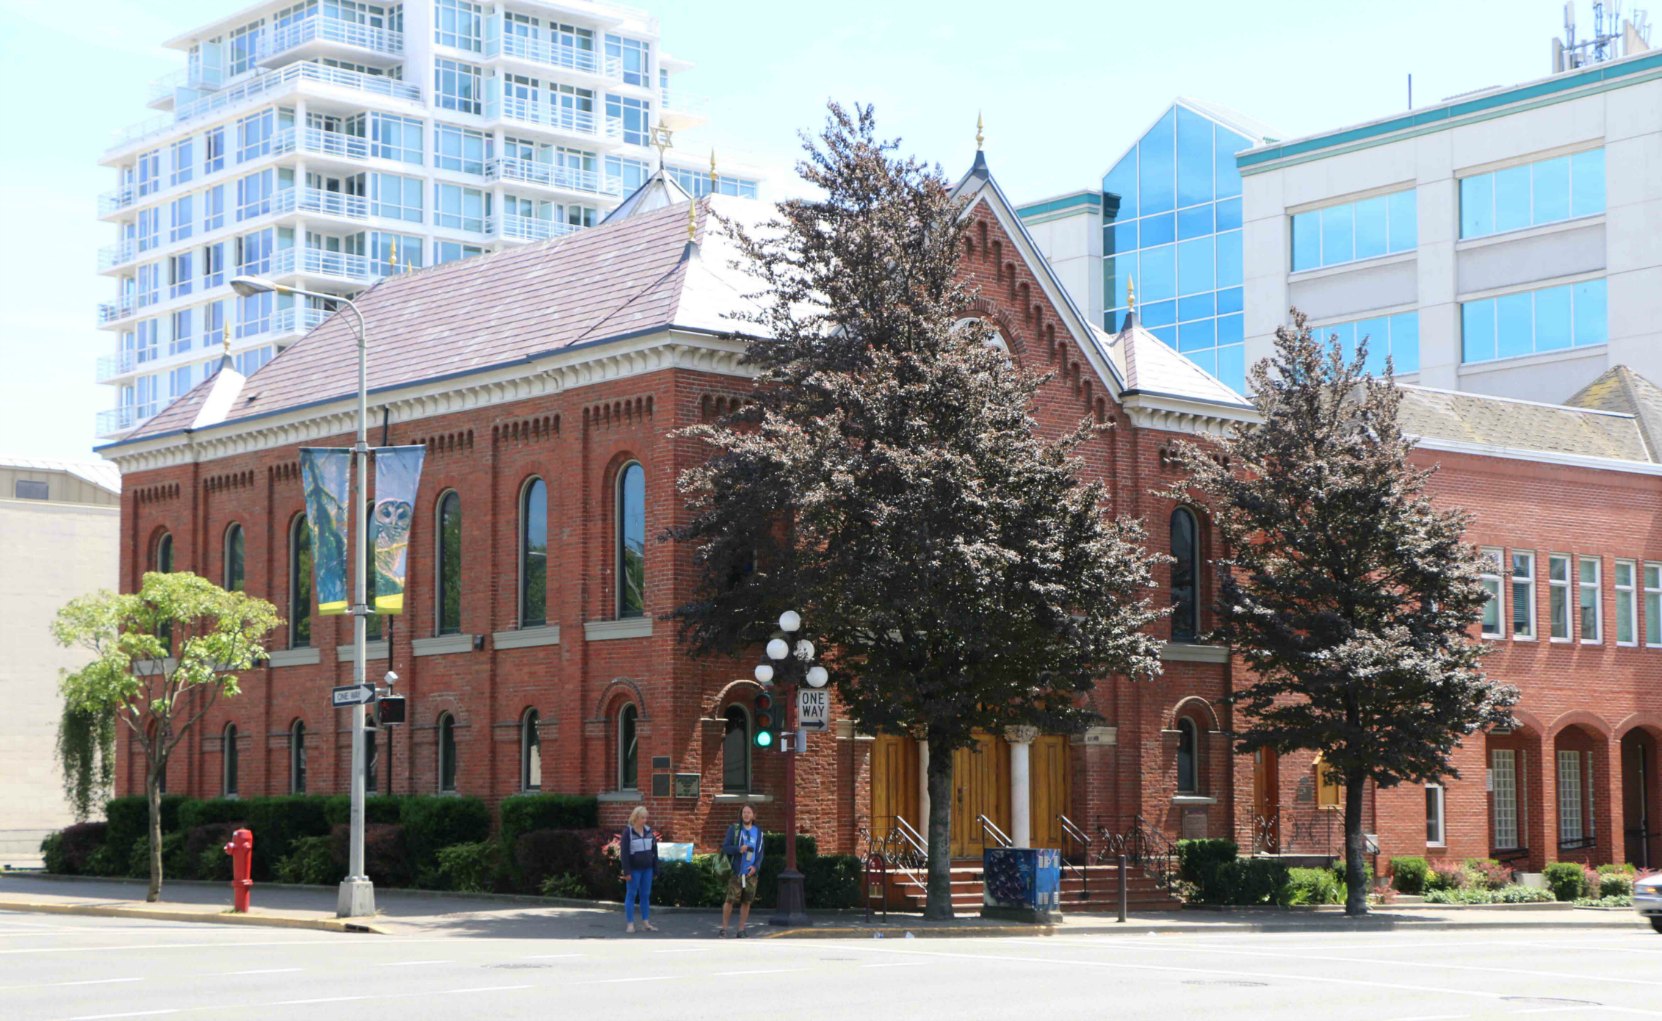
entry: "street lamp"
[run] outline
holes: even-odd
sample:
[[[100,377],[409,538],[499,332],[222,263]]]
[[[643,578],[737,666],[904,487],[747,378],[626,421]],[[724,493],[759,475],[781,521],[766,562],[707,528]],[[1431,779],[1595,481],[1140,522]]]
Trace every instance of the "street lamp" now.
[[[354,314],[358,354],[357,433],[354,452],[355,557],[351,558],[355,598],[350,612],[354,619],[354,683],[361,688],[367,683],[366,665],[367,588],[365,551],[368,543],[367,515],[367,352],[365,324],[360,310],[350,299],[280,284],[258,276],[235,276],[229,283],[235,293],[245,297],[261,293],[291,294],[345,304]],[[340,883],[337,900],[338,917],[357,917],[375,913],[373,884],[364,872],[364,822],[366,737],[363,707],[353,708],[349,873]]]
[[[815,688],[822,687],[829,677],[824,668],[812,662],[815,646],[806,639],[798,639],[793,645],[782,636],[777,635],[766,644],[766,655],[773,663],[764,662],[755,669],[758,680],[780,679],[786,725],[783,732],[789,736],[781,748],[785,753],[785,865],[779,876],[776,900],[776,913],[769,920],[770,926],[807,927],[813,923],[806,913],[803,875],[796,866],[796,758],[804,743],[791,689],[803,681]],[[793,635],[801,628],[801,615],[789,609],[780,616],[778,626],[783,635]]]

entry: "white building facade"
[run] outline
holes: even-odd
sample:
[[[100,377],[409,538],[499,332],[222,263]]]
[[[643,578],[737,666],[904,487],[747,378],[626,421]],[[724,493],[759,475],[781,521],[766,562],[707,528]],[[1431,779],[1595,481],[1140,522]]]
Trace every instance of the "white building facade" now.
[[[100,438],[127,433],[215,370],[227,341],[238,368],[248,374],[329,314],[324,304],[280,295],[234,296],[227,283],[237,274],[256,274],[310,290],[350,296],[386,275],[561,235],[595,224],[658,166],[654,128],[681,130],[703,121],[692,98],[672,88],[673,77],[691,66],[664,54],[655,17],[636,9],[591,2],[412,0],[406,3],[305,0],[259,4],[166,42],[186,55],[186,68],[152,84],[149,105],[162,114],[125,132],[100,161],[117,172],[117,187],[99,200],[99,216],[117,227],[117,241],[99,253],[99,270],[114,280],[114,298],[98,307],[98,325],[116,335],[115,353],[100,360],[97,377],[116,390],[115,408],[98,416]],[[670,149],[665,168],[688,192],[756,196],[757,178]]]
[[[1648,378],[1662,377],[1662,53],[1651,52],[1568,71],[1542,80],[1466,95],[1431,107],[1306,138],[1265,144],[1238,155],[1243,186],[1246,363],[1271,354],[1274,331],[1297,306],[1322,333],[1336,333],[1352,345],[1365,334],[1375,368],[1390,354],[1398,375],[1424,386],[1559,404],[1611,367],[1625,364]]]

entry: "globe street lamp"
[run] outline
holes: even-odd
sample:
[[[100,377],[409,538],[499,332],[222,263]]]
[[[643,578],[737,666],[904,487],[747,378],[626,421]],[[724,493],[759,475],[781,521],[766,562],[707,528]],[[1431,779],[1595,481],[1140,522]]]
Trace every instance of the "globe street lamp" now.
[[[797,709],[794,704],[793,689],[803,681],[813,688],[822,687],[829,678],[825,668],[811,662],[815,651],[813,643],[801,637],[793,644],[787,639],[801,628],[801,615],[793,609],[781,614],[778,623],[780,632],[767,643],[765,651],[770,663],[765,661],[756,668],[756,678],[763,683],[776,678],[781,682],[781,696],[784,700],[785,732],[789,736],[781,749],[785,754],[785,864],[778,880],[775,912],[768,924],[789,927],[808,927],[813,922],[806,913],[803,874],[797,869],[796,848],[796,758],[804,749],[806,734],[798,729]]]
[[[236,294],[246,297],[261,293],[291,294],[345,304],[354,314],[358,356],[357,431],[354,453],[355,555],[352,559],[355,598],[350,612],[354,619],[354,683],[361,688],[367,683],[366,666],[367,586],[367,512],[367,356],[366,333],[362,311],[349,299],[280,284],[258,276],[235,276],[229,283]],[[364,871],[364,825],[366,732],[363,706],[353,706],[349,874],[338,887],[337,916],[356,917],[375,913],[373,884]]]

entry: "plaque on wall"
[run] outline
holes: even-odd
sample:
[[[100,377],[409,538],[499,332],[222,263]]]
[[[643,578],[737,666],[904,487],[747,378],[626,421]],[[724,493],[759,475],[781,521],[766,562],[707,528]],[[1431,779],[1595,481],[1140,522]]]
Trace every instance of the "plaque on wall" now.
[[[1299,779],[1295,795],[1295,802],[1304,804],[1313,803],[1315,799],[1314,779],[1309,776],[1304,776]]]
[[[701,773],[679,773],[674,775],[674,794],[675,798],[695,799],[699,798],[701,789]]]
[[[671,793],[671,776],[666,773],[657,773],[652,776],[652,793],[654,797],[669,797]]]
[[[652,757],[651,763],[652,769],[657,770],[669,770],[671,767],[671,760],[670,756],[665,755]]]

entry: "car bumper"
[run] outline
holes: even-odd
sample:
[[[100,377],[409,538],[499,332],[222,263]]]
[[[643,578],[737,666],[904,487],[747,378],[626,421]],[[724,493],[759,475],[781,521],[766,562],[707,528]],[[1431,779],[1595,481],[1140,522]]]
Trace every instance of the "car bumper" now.
[[[1643,916],[1662,916],[1662,893],[1642,893],[1636,892],[1633,897],[1633,904],[1636,911]]]

